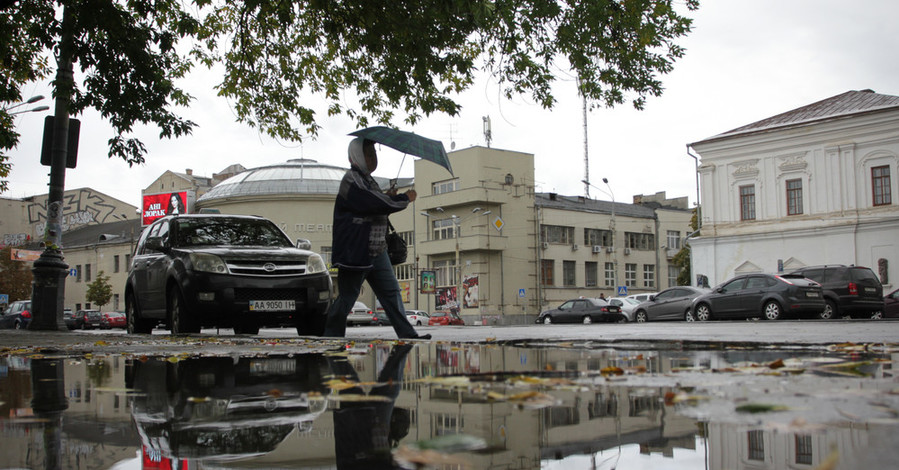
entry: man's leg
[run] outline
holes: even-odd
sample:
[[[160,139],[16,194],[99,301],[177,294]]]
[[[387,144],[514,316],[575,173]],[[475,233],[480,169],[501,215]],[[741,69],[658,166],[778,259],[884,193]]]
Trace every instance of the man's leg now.
[[[365,271],[348,270],[338,268],[338,296],[330,307],[327,316],[326,325],[322,336],[329,337],[345,337],[346,331],[346,320],[353,306],[358,298],[366,273]]]
[[[419,336],[406,317],[402,301],[401,293],[389,257],[385,251],[373,259],[373,269],[368,273],[367,280],[383,308],[399,338],[414,338]]]

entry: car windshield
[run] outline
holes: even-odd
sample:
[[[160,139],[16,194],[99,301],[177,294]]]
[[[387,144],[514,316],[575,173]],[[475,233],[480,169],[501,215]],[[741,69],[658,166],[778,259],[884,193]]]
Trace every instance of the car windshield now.
[[[291,243],[275,225],[266,220],[227,218],[200,218],[196,219],[184,219],[178,220],[177,231],[177,246],[183,247],[208,245],[225,246],[274,246],[291,247]]]

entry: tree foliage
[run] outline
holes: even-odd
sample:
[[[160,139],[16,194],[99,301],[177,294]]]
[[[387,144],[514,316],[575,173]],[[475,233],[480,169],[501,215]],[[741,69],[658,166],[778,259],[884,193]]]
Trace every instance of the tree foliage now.
[[[95,280],[88,284],[85,299],[87,301],[97,305],[98,309],[109,303],[112,297],[112,287],[109,281],[111,276],[104,275],[104,271],[100,270]]]
[[[691,270],[691,248],[686,241],[678,252],[672,259],[672,264],[679,267],[680,271],[677,278],[677,285],[686,286],[692,285]],[[698,214],[697,209],[694,209],[690,222],[690,227],[694,232],[694,236],[698,236]]]
[[[72,93],[70,112],[74,115],[93,107],[112,125],[115,135],[109,139],[109,153],[132,164],[144,162],[145,146],[131,135],[136,124],[155,124],[161,137],[175,137],[190,133],[195,124],[176,115],[176,107],[188,105],[192,98],[174,84],[196,64],[224,66],[224,75],[216,90],[232,102],[238,120],[274,137],[295,141],[317,134],[323,120],[307,98],[312,95],[326,100],[328,116],[344,114],[363,127],[371,121],[391,125],[400,117],[410,124],[431,113],[459,114],[458,94],[472,86],[479,72],[491,74],[506,97],[525,95],[547,109],[557,102],[551,87],[560,78],[577,77],[581,93],[594,105],[615,106],[628,100],[641,109],[648,97],[662,94],[661,74],[669,72],[684,50],[674,42],[690,31],[691,20],[675,9],[696,10],[699,0],[371,0],[360,1],[185,0],[19,0],[0,4],[0,102],[20,101],[22,84],[48,76],[47,59],[64,33],[59,13],[63,4],[73,13],[74,61],[82,79],[70,90],[56,89],[56,93]],[[18,138],[1,133],[0,150],[12,148]],[[0,130],[9,131],[12,124],[2,119]]]
[[[10,303],[17,300],[28,300],[31,298],[33,277],[31,269],[32,264],[27,262],[13,260],[11,256],[12,247],[8,246],[0,250],[0,293],[8,295]]]

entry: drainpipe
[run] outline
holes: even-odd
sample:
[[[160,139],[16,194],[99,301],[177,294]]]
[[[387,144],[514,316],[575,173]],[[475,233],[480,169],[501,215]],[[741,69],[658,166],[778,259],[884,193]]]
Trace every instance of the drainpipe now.
[[[694,159],[695,163],[696,196],[697,224],[697,229],[700,229],[702,224],[700,197],[699,174],[699,168],[698,157],[690,152],[691,146],[690,144],[686,144],[686,151],[689,156]]]

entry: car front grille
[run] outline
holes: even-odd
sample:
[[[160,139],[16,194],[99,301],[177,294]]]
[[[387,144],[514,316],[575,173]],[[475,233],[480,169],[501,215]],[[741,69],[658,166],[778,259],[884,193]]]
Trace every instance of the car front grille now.
[[[272,261],[264,260],[226,260],[229,271],[233,274],[267,277],[278,277],[302,275],[306,273],[306,266],[305,261],[291,260],[276,260]]]

